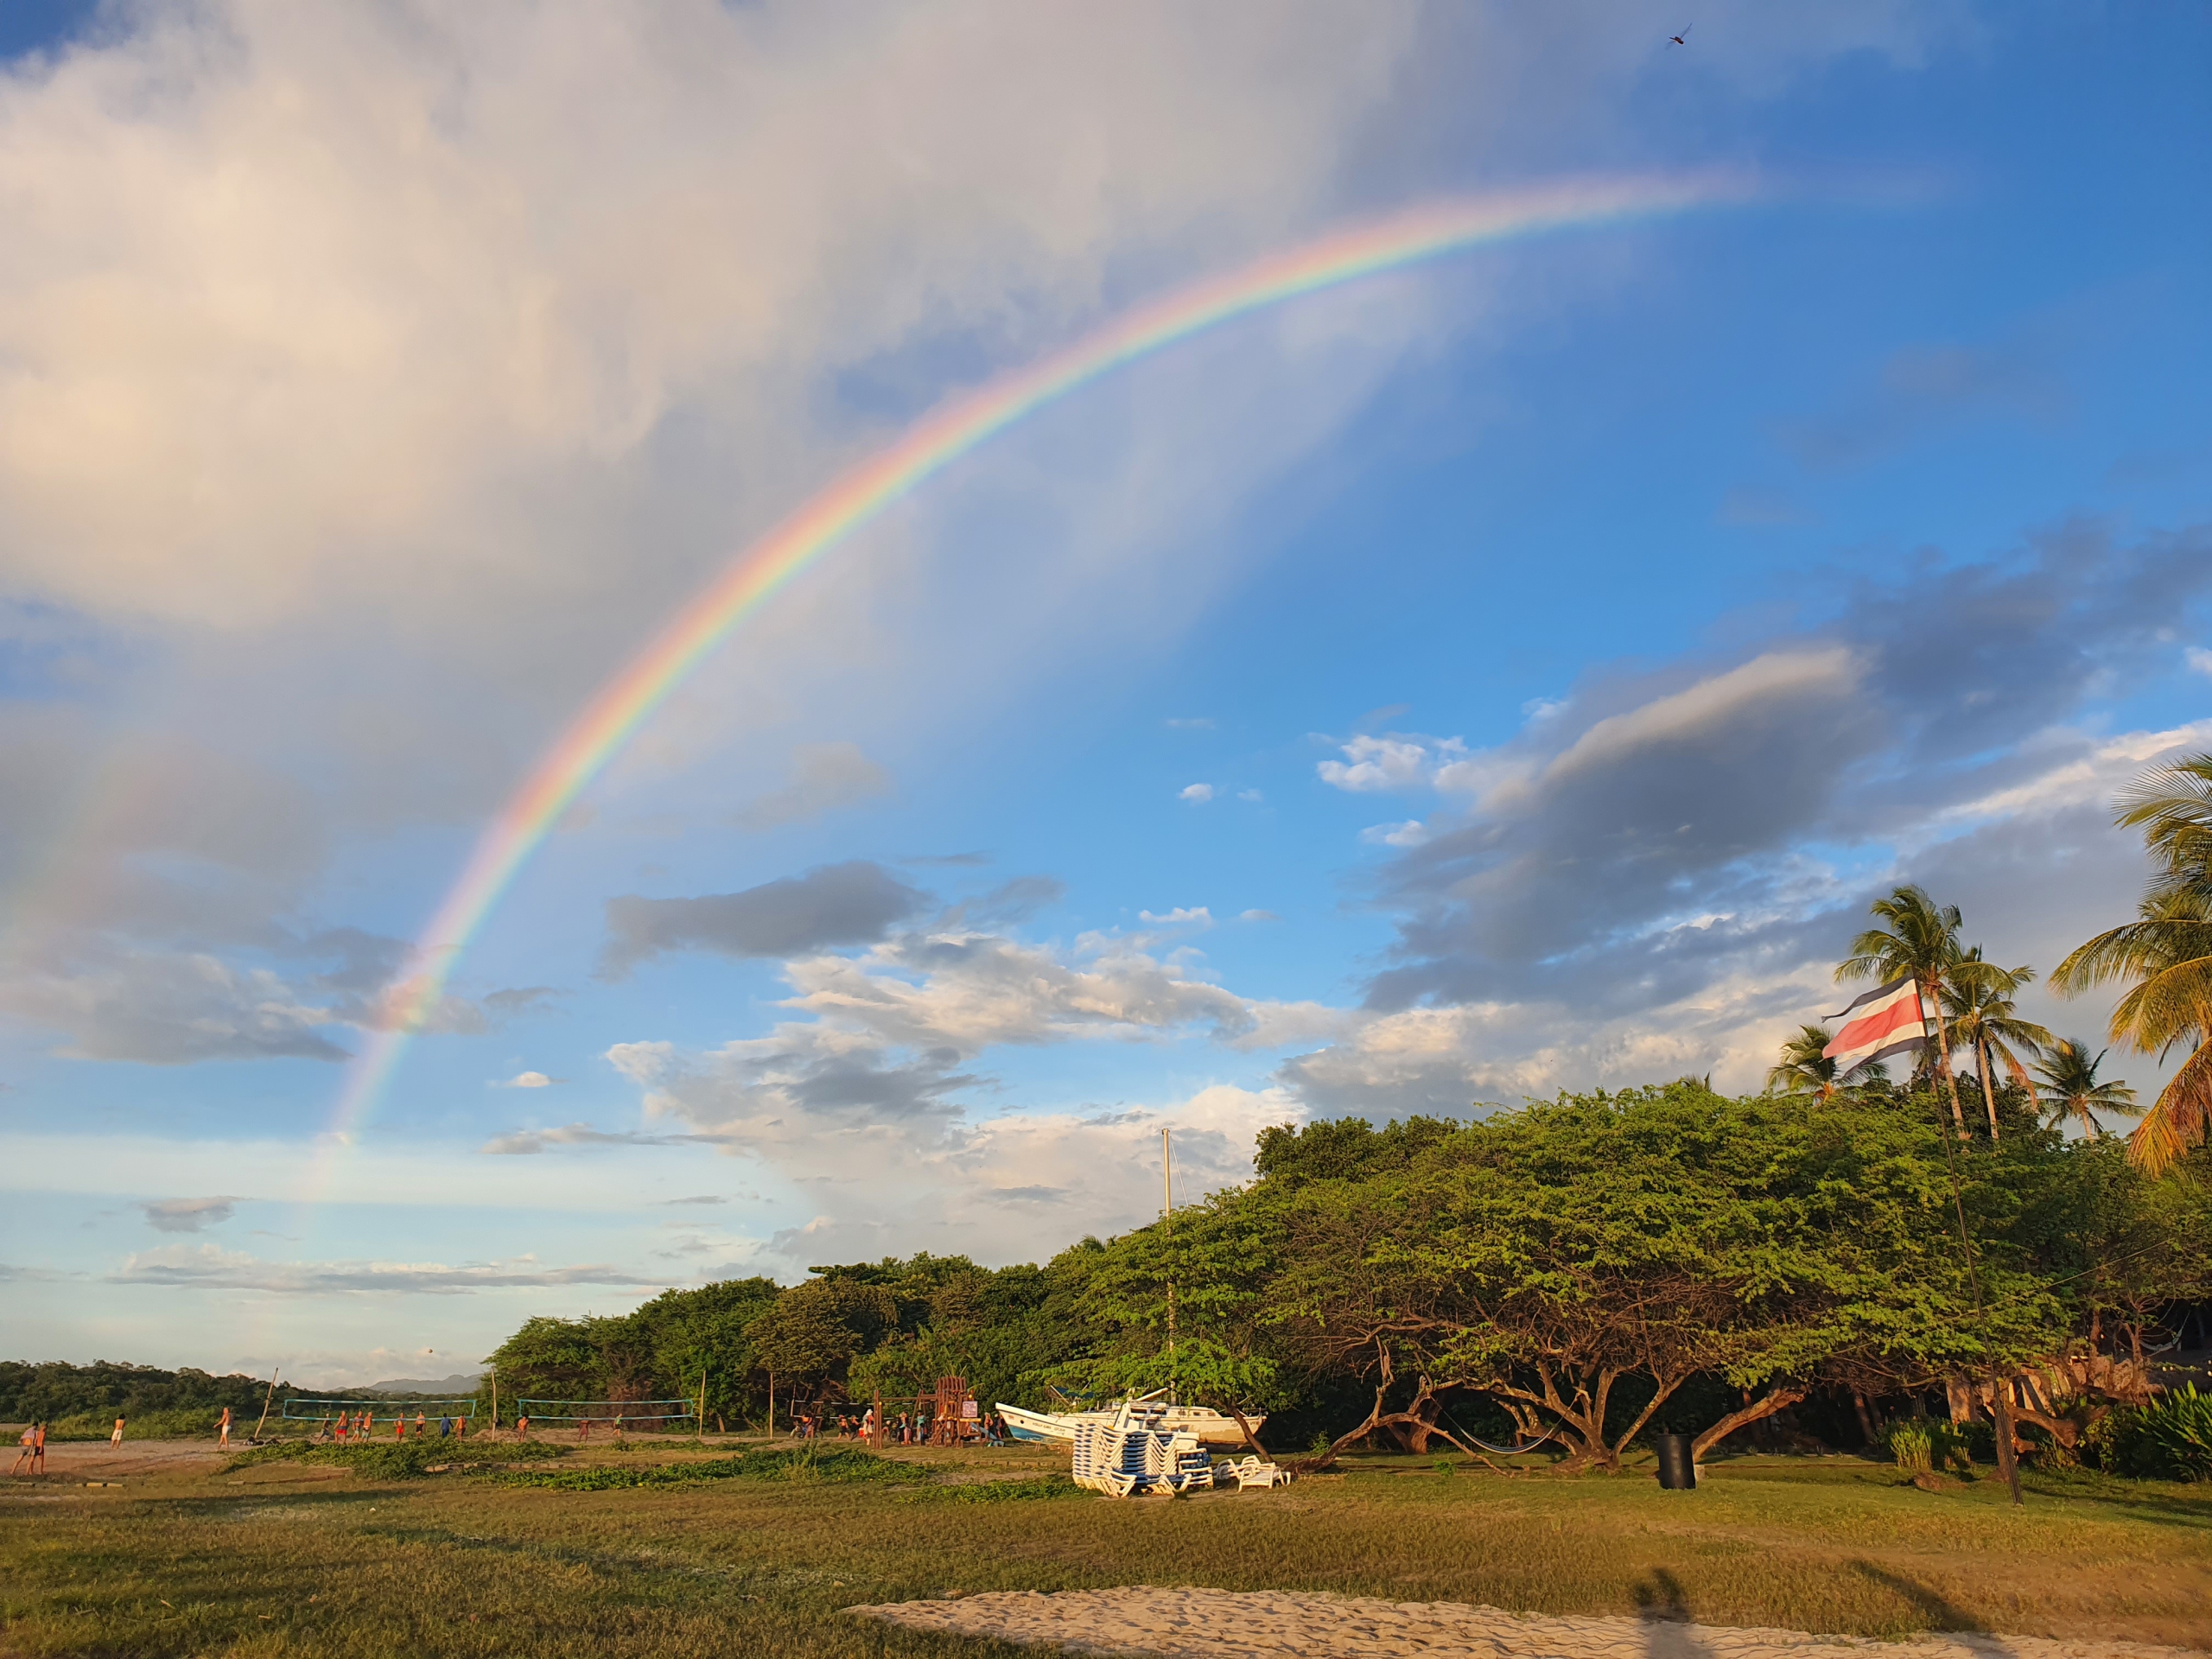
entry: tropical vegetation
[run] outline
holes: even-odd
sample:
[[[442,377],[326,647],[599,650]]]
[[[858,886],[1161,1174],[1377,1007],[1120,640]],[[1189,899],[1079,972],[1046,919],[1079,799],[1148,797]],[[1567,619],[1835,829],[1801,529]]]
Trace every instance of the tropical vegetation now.
[[[2117,822],[2142,831],[2153,868],[2134,920],[2101,932],[2073,951],[2053,973],[2052,984],[2069,995],[2116,982],[2127,987],[2111,1015],[2108,1035],[2113,1043],[2143,1054],[2183,1058],[2130,1139],[2130,1155],[2154,1174],[2171,1168],[2190,1147],[2203,1144],[2212,1121],[2212,753],[2198,753],[2149,770],[2120,797]]]

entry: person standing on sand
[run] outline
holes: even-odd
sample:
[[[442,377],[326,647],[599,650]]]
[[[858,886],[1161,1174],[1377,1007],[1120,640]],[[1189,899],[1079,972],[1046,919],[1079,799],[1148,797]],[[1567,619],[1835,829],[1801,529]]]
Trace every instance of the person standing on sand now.
[[[529,1428],[530,1420],[526,1414],[518,1416],[515,1421],[515,1438],[518,1442],[526,1441]]]
[[[219,1425],[219,1447],[227,1449],[232,1421],[232,1412],[231,1408],[226,1407],[222,1412]]]
[[[42,1421],[35,1426],[33,1446],[33,1458],[31,1473],[35,1476],[42,1476],[46,1471],[45,1465],[48,1429],[46,1423]]]
[[[35,1440],[35,1427],[28,1425],[22,1432],[19,1441],[20,1448],[18,1457],[10,1471],[11,1478],[22,1472],[32,1459]]]
[[[111,1439],[111,1448],[119,1447],[124,1443],[125,1419],[120,1415],[116,1419]]]

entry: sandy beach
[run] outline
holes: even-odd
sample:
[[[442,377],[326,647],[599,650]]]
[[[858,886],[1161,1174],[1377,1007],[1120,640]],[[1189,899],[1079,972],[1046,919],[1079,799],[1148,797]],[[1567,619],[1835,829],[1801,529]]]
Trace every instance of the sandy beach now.
[[[2202,1659],[2190,1650],[2129,1643],[1974,1634],[1927,1635],[1900,1643],[1779,1630],[1703,1626],[1667,1618],[1510,1614],[1493,1608],[1451,1603],[1411,1603],[1286,1592],[1234,1592],[1201,1588],[1133,1586],[1103,1591],[983,1593],[967,1598],[852,1608],[851,1611],[915,1628],[993,1637],[1082,1653],[1173,1656],[1174,1659],[1379,1659],[1411,1653],[1433,1659]]]

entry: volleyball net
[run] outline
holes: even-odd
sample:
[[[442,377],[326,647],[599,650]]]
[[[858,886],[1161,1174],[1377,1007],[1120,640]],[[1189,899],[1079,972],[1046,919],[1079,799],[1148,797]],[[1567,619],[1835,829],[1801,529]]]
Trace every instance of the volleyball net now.
[[[635,1401],[602,1401],[518,1399],[515,1403],[515,1415],[530,1419],[533,1423],[620,1424],[628,1427],[696,1419],[697,1412],[696,1402],[680,1400]]]
[[[358,1420],[365,1416],[374,1422],[389,1422],[421,1417],[427,1422],[447,1417],[473,1420],[479,1402],[473,1398],[400,1401],[387,1399],[313,1399],[294,1396],[283,1401],[282,1419],[316,1422],[344,1415]]]

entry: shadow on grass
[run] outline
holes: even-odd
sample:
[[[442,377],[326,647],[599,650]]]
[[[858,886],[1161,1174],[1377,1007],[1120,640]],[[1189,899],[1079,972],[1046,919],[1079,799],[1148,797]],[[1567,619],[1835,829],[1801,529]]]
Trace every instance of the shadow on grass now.
[[[2009,1656],[2012,1651],[2000,1640],[1990,1635],[1981,1622],[1936,1592],[1910,1578],[1863,1560],[1854,1560],[1847,1564],[1852,1571],[1902,1597],[1926,1620],[1930,1630],[1966,1634],[1974,1638],[1967,1645],[1994,1656]]]
[[[1675,1574],[1664,1568],[1653,1568],[1646,1579],[1636,1586],[1633,1593],[1645,1630],[1645,1659],[1713,1659],[1713,1650],[1690,1630],[1692,1615],[1683,1587]]]

